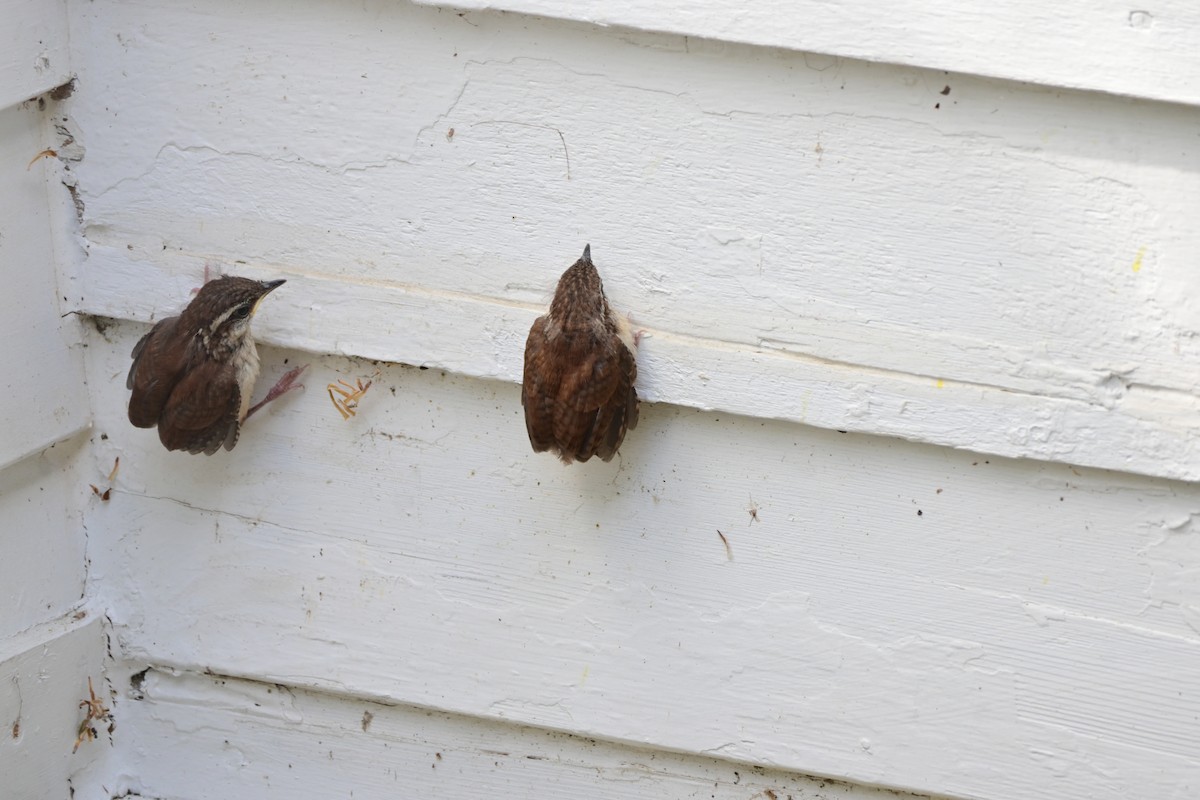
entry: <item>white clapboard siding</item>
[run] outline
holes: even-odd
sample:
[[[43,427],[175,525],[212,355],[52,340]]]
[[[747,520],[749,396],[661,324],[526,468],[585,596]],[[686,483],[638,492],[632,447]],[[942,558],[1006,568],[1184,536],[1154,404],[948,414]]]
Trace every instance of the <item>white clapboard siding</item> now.
[[[101,493],[107,488],[106,475],[87,468],[86,436],[81,435],[59,443],[48,442],[45,450],[0,471],[0,645],[13,635],[70,613],[83,602],[86,573],[85,563],[87,540],[83,527],[83,504],[102,501],[92,493],[89,484],[98,483]]]
[[[67,11],[67,0],[0,0],[0,110],[50,90],[66,82],[70,77]]]
[[[69,63],[79,78],[69,100],[0,112],[12,203],[25,271],[13,331],[42,344],[6,350],[5,456],[0,512],[40,534],[1,533],[23,558],[61,571],[0,572],[20,607],[57,615],[85,661],[34,664],[65,639],[34,614],[1,617],[0,662],[53,672],[57,714],[25,783],[85,800],[132,794],[164,800],[531,796],[885,799],[897,790],[979,800],[1189,798],[1200,792],[1200,533],[1200,300],[1196,288],[1200,10],[1177,0],[1151,8],[952,4],[869,10],[866,4],[505,1],[461,7],[389,2],[92,1],[69,4]],[[150,323],[183,307],[206,269],[288,281],[255,316],[265,369],[257,396],[287,367],[311,361],[305,387],[250,420],[235,451],[207,458],[169,452],[126,420],[128,354]],[[638,354],[642,417],[613,462],[568,467],[528,449],[518,390],[524,337],[562,271],[590,241],[612,303],[648,333]],[[86,678],[103,655],[117,728],[66,762]],[[375,381],[349,421],[332,407],[325,386],[338,379]],[[89,399],[82,403],[74,338],[83,329]],[[41,494],[67,499],[61,538]],[[0,775],[22,754],[0,736]]]
[[[0,1],[0,796],[14,800],[71,797],[75,780],[106,763],[110,748],[107,737],[73,752],[90,675],[102,697],[108,698],[102,670],[105,653],[100,620],[85,604],[87,536],[83,510],[91,494],[89,481],[101,481],[91,471],[86,429],[90,421],[77,318],[61,316],[68,306],[59,294],[59,267],[76,253],[63,220],[68,194],[61,190],[62,168],[47,150],[59,140],[53,129],[54,99],[38,96],[69,79],[66,5],[62,2]]]
[[[79,702],[89,699],[88,677],[106,709],[116,711],[113,689],[105,679],[105,644],[101,618],[81,611],[76,618],[65,618],[31,628],[21,634],[0,636],[0,772],[5,800],[41,800],[74,797],[85,800],[113,797],[112,793],[101,794],[100,777],[108,772],[119,730],[108,733],[108,721],[94,724],[99,738],[81,742],[75,751],[75,744],[84,715]]]
[[[613,302],[648,331],[640,381],[653,400],[969,449],[1191,480],[1200,479],[1200,300],[1194,290],[1200,155],[1195,108],[906,67],[500,14],[378,3],[355,13],[333,3],[158,3],[134,6],[101,0],[76,7],[71,42],[86,87],[69,103],[88,153],[78,168],[90,257],[67,294],[79,311],[144,322],[180,307],[204,267],[291,280],[261,324],[263,342],[442,367],[468,375],[517,381],[527,323],[544,307],[556,278],[589,241]]]
[[[68,238],[53,225],[55,217],[47,187],[48,181],[60,171],[54,158],[33,159],[42,151],[53,146],[54,135],[37,102],[0,109],[0,266],[3,283],[0,300],[0,392],[0,468],[86,428],[89,418],[81,357],[76,346],[79,324],[74,318],[60,319],[63,311],[72,306],[57,295],[57,255]],[[55,178],[55,208],[66,193]]]
[[[90,341],[95,393],[98,461],[122,460],[112,502],[94,508],[91,524],[108,531],[108,547],[94,557],[93,570],[129,663],[215,673],[618,741],[899,788],[977,798],[1185,797],[1195,790],[1200,684],[1200,600],[1191,577],[1200,558],[1192,522],[1200,488],[1180,483],[970,453],[777,422],[648,403],[614,463],[567,467],[528,450],[516,385],[326,356],[313,361],[304,390],[250,421],[235,452],[207,458],[165,452],[152,431],[132,430],[124,420],[123,372],[141,326],[118,322]],[[325,394],[326,383],[370,377],[379,370],[354,419],[344,422]],[[264,383],[310,355],[264,348]],[[207,692],[185,682],[189,708],[163,711],[157,727],[202,711]],[[216,731],[244,724],[244,702],[224,711]],[[348,719],[362,714],[353,702],[318,704]],[[298,733],[277,757],[312,747],[312,735]],[[276,752],[260,741],[255,759]]]
[[[237,796],[263,800],[342,797],[353,791],[354,798],[477,798],[498,796],[576,800],[650,800],[696,798],[727,800],[901,800],[914,797],[739,764],[619,745],[512,725],[459,717],[406,706],[350,702],[317,693],[221,677],[150,670],[137,676],[136,701],[126,705],[126,720],[156,745],[134,747],[131,770],[140,794],[184,800],[225,800]],[[198,752],[215,754],[200,760]]]
[[[872,0],[841,0],[835,4],[816,0],[670,0],[650,3],[628,0],[456,0],[453,4],[430,0],[414,0],[419,3],[458,9],[498,9],[605,25],[621,26],[851,58],[910,65],[1200,105],[1200,7],[1188,0],[1167,0],[1141,6],[1116,0],[1069,3],[1049,3],[1027,0],[993,3],[986,0],[946,0],[928,3],[879,3]]]

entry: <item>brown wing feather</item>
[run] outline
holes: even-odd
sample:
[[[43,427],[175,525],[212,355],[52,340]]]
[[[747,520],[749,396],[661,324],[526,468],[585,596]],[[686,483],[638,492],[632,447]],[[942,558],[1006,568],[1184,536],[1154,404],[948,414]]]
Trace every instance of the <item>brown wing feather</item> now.
[[[203,452],[209,456],[223,445],[229,451],[236,443],[240,429],[238,416],[241,400],[239,388],[232,370],[224,369],[217,362],[205,360],[191,368],[171,393],[159,422],[159,438],[168,450],[185,450],[193,454]]]
[[[563,331],[551,340],[545,335],[546,321],[544,317],[536,321],[527,340],[522,398],[530,441],[536,453],[553,449],[564,462],[586,461],[596,454],[608,462],[615,454],[628,428],[637,424],[636,365],[633,354],[616,335],[598,341],[590,334]]]
[[[616,453],[628,429],[636,427],[639,407],[635,386],[637,372],[635,356],[618,337],[613,336],[616,353],[614,369],[617,379],[613,392],[605,406],[600,409],[594,451],[604,462],[610,461]]]
[[[558,393],[554,432],[564,460],[586,461],[596,453],[597,444],[605,435],[604,429],[613,395],[621,377],[616,353],[608,343],[597,343],[586,349],[576,348],[578,355],[570,361],[572,365],[564,374]]]
[[[528,436],[535,452],[543,452],[554,446],[554,409],[557,381],[551,368],[551,348],[545,332],[547,317],[538,317],[531,328],[526,344],[521,404],[524,408]]]
[[[133,363],[127,376],[126,387],[132,390],[128,410],[128,416],[133,426],[150,429],[156,425],[168,399],[186,368],[189,351],[185,348],[172,349],[168,347],[175,335],[179,317],[170,317],[160,321],[138,341],[132,352]]]

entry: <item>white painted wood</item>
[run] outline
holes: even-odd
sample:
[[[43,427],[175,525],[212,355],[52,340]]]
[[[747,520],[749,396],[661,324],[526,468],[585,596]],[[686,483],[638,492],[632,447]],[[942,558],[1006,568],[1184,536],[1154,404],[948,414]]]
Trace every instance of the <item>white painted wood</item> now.
[[[88,539],[82,511],[92,493],[87,483],[101,480],[92,473],[85,432],[90,420],[76,318],[61,319],[58,265],[74,255],[61,213],[63,169],[55,158],[34,158],[61,141],[53,128],[55,101],[19,102],[56,86],[68,77],[65,3],[0,1],[0,388],[0,614],[0,795],[7,800],[37,800],[71,796],[74,783],[90,771],[103,769],[109,755],[108,740],[83,744],[73,755],[89,675],[104,695],[102,662],[106,654],[100,619],[84,602]],[[48,194],[47,185],[55,186],[55,200]]]
[[[95,511],[111,542],[92,564],[122,652],[131,662],[232,675],[630,743],[965,798],[1190,797],[1196,789],[1200,679],[1200,589],[1192,578],[1200,558],[1192,518],[1200,500],[1196,486],[1058,465],[998,459],[893,440],[649,404],[615,462],[568,468],[528,451],[516,386],[386,364],[351,421],[345,423],[322,392],[326,382],[372,375],[372,365],[324,357],[314,364],[305,391],[252,421],[234,453],[206,459],[164,452],[152,432],[128,428],[120,382],[95,383],[100,463],[120,454],[123,468],[112,502]],[[118,324],[89,343],[96,373],[120,375],[142,326]],[[266,349],[262,356],[267,380],[306,355]],[[259,743],[255,759],[298,752]],[[224,710],[218,731],[243,716]]]
[[[63,84],[70,78],[69,48],[67,38],[66,0],[0,0],[0,111]]]
[[[793,421],[830,429],[881,434],[1011,457],[1026,457],[1196,480],[1200,478],[1200,406],[1190,394],[1140,389],[1117,409],[1100,399],[1053,397],[970,383],[853,366],[822,359],[638,326],[647,333],[639,352],[639,393],[644,400]],[[271,299],[270,310],[256,324],[259,341],[298,347],[313,352],[333,351],[401,363],[438,367],[471,376],[521,381],[525,332],[545,307],[493,301],[473,295],[376,282],[358,282],[278,269],[238,265],[235,273],[259,279],[288,278],[288,288]],[[157,298],[176,297],[174,314],[187,303],[189,293],[180,287],[203,281],[198,259],[189,259],[192,270],[159,272],[152,266],[131,261],[119,250],[95,246],[79,289],[88,313],[153,320]],[[144,291],[131,295],[127,287],[136,282]]]
[[[650,3],[629,0],[496,0],[414,0],[419,3],[457,9],[497,9],[610,26],[621,26],[851,58],[932,68],[1077,89],[1087,89],[1200,105],[1200,8],[1187,0],[1167,0],[1144,6],[1111,0],[1076,3],[1050,3],[1028,0],[993,3],[982,0],[952,0],[934,3],[878,3],[871,0],[842,0],[835,4],[814,0],[672,0]],[[829,59],[816,58],[819,69],[831,66]]]
[[[74,318],[61,319],[60,298],[57,294],[56,232],[52,228],[47,182],[60,173],[53,157],[30,163],[40,151],[52,145],[48,125],[36,105],[0,110],[0,279],[4,285],[0,298],[0,387],[0,468],[86,428],[89,417],[81,357],[76,346],[79,324]]]
[[[111,738],[104,724],[97,729],[98,739],[82,742],[76,752],[72,752],[84,713],[78,704],[89,697],[87,680],[90,675],[97,694],[109,709],[116,709],[102,670],[105,648],[101,619],[82,611],[77,618],[63,618],[20,634],[0,636],[0,772],[5,800],[34,800],[74,797],[84,800],[100,797],[101,782],[92,779],[107,769],[117,730]],[[84,787],[83,793],[72,791]]]
[[[103,474],[97,474],[84,466],[86,437],[79,436],[50,446],[45,451],[0,471],[0,571],[0,643],[10,636],[67,614],[82,602],[84,593],[86,547],[87,541],[82,522],[85,502],[102,502],[91,494],[89,483],[99,483],[102,492],[106,487]]]
[[[849,60],[815,62],[803,54],[580,26],[525,17],[380,4],[352,14],[336,4],[230,3],[128,5],[102,1],[76,6],[72,42],[89,91],[71,99],[72,114],[89,153],[78,168],[91,258],[69,296],[81,311],[142,321],[179,309],[208,261],[223,269],[292,279],[261,320],[264,342],[440,366],[470,375],[517,380],[525,331],[561,272],[590,240],[612,301],[650,331],[640,375],[647,396],[663,402],[904,438],[1003,455],[1055,460],[1190,480],[1200,479],[1200,301],[1194,289],[1200,166],[1195,109]]]
[[[22,612],[87,586],[86,606],[112,616],[117,734],[65,767],[50,744],[37,755],[88,800],[132,792],[152,797],[531,796],[869,797],[864,783],[970,798],[1192,798],[1200,789],[1200,550],[1192,519],[1200,508],[1200,302],[1194,289],[1200,171],[1195,104],[1196,11],[1175,4],[1150,8],[1135,31],[1127,9],[1011,6],[967,19],[966,5],[880,11],[876,25],[863,25],[854,4],[812,16],[801,6],[635,7],[514,0],[506,7],[575,21],[397,3],[71,3],[70,45],[80,84],[30,154],[70,141],[66,164],[43,159],[24,174],[30,117],[7,121],[9,192],[25,248],[45,229],[49,257],[23,257],[16,314],[98,313],[85,349],[91,412],[52,363],[71,343],[4,367],[11,380],[32,374],[40,405],[10,385],[2,455],[13,461],[97,420],[83,457],[56,473],[52,453],[0,472],[16,489],[1,512],[42,490],[87,509],[66,549],[2,533],[42,569],[20,576]],[[236,451],[207,458],[168,453],[124,418],[129,351],[148,323],[183,306],[208,263],[224,271],[289,279],[255,318],[267,384],[292,363],[313,360],[306,388],[252,419]],[[569,467],[528,451],[516,387],[524,335],[561,272],[590,240],[613,303],[651,333],[641,352],[642,419],[614,463]],[[376,381],[349,422],[330,407],[324,384],[373,376]],[[39,625],[1,641],[10,663],[60,639]],[[75,689],[54,695],[67,708],[96,661],[38,666]],[[53,287],[54,263],[70,265],[50,313],[30,275]],[[86,490],[121,456],[108,503]],[[820,787],[795,773],[845,778],[859,787]],[[55,533],[44,504],[17,515]],[[72,263],[77,210],[88,258]]]
[[[140,677],[125,719],[145,736],[135,748],[131,764],[138,792],[184,800],[217,800],[252,795],[260,800],[352,796],[359,799],[407,797],[474,798],[496,796],[502,786],[505,796],[632,800],[672,798],[839,800],[899,800],[901,795],[719,760],[647,750],[510,725],[454,716],[410,707],[350,701],[328,695],[216,676],[181,675],[152,670]]]

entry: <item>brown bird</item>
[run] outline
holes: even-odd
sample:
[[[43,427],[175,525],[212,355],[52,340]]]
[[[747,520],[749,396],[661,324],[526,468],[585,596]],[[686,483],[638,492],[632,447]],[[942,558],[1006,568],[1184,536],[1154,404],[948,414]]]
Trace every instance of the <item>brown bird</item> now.
[[[533,323],[526,343],[522,397],[528,436],[535,452],[552,450],[566,463],[586,461],[595,455],[608,462],[616,453],[628,428],[635,428],[638,418],[638,400],[634,384],[637,374],[635,355],[637,339],[625,318],[614,313],[608,303],[588,245],[580,258],[560,278],[548,315],[541,316]]]
[[[162,319],[137,344],[132,352],[133,363],[125,385],[132,390],[128,411],[130,422],[140,428],[158,427],[160,441],[168,449],[211,455],[222,446],[231,451],[238,441],[241,426],[248,416],[276,397],[295,387],[294,382],[305,367],[297,367],[284,375],[263,401],[251,408],[250,400],[259,371],[259,357],[250,329],[252,315],[263,298],[285,280],[261,282],[240,277],[221,277],[206,283],[179,316]]]

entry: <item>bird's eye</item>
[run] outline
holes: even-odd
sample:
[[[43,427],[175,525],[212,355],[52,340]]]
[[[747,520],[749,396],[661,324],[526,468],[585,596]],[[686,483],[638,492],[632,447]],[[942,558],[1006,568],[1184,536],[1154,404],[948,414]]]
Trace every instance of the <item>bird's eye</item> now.
[[[245,304],[240,306],[233,312],[232,317],[235,319],[244,319],[249,316],[251,308],[249,304]]]

